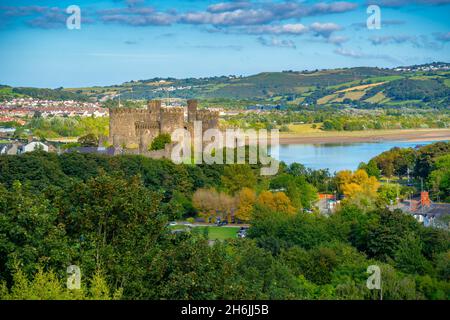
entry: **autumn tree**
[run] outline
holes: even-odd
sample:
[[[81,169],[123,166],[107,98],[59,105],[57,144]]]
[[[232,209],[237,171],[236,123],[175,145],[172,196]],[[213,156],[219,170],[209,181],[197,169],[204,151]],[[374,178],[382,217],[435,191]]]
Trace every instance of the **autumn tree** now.
[[[346,197],[351,198],[361,193],[375,198],[377,190],[380,186],[380,184],[376,178],[372,176],[370,178],[365,170],[360,169],[353,173],[353,172],[347,170],[338,172],[337,177],[338,185],[340,192],[346,196]]]
[[[259,195],[256,203],[260,206],[269,208],[273,211],[280,212],[290,215],[296,214],[296,209],[292,205],[290,200],[284,192],[277,192],[273,193],[269,191],[264,191]]]
[[[214,189],[198,189],[194,194],[192,200],[194,207],[198,210],[200,214],[205,216],[209,216],[214,214],[216,210],[218,198],[218,192]]]
[[[252,216],[254,205],[256,201],[256,196],[255,191],[249,188],[243,188],[240,192],[238,196],[238,209],[236,212],[236,218],[242,221],[246,222],[250,221]]]
[[[216,190],[212,188],[210,189],[199,189],[194,193],[193,198],[193,204],[195,208],[197,208],[204,217],[214,219],[218,216],[222,219],[226,219],[230,221],[237,208],[236,198],[228,195],[225,193],[216,191]]]

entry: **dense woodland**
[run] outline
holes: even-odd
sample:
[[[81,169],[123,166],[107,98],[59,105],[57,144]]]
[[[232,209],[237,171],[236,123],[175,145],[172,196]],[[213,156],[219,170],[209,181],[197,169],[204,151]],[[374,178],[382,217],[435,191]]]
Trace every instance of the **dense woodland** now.
[[[299,164],[281,165],[279,173],[271,178],[258,175],[258,166],[238,165],[176,165],[167,160],[155,160],[137,156],[120,156],[110,157],[87,154],[68,153],[59,155],[37,151],[17,156],[0,156],[0,299],[380,299],[380,292],[366,289],[367,267],[375,264],[382,268],[383,299],[450,299],[450,237],[448,229],[424,227],[409,215],[385,209],[390,197],[389,187],[381,185],[378,177],[392,164],[394,174],[403,174],[398,151],[392,150],[393,157],[382,154],[355,172],[345,171],[332,175],[325,170],[309,170]],[[207,234],[197,231],[173,233],[167,225],[170,220],[218,216],[251,224],[247,238],[208,243]],[[447,163],[450,148],[448,143],[441,143],[415,150],[413,174],[433,181],[434,172],[449,175]],[[336,193],[345,197],[338,212],[329,217],[309,210],[312,202],[317,199],[317,191]],[[80,266],[82,273],[82,290],[66,290],[66,267],[72,264]]]

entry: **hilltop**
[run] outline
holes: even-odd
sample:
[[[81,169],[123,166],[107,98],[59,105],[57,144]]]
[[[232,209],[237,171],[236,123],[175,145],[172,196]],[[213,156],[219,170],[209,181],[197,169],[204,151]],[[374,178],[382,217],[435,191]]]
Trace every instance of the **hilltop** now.
[[[265,72],[249,76],[228,76],[180,79],[170,78],[155,78],[144,80],[136,80],[113,86],[57,89],[15,88],[4,86],[0,87],[0,98],[15,96],[29,96],[37,98],[58,99],[65,100],[70,99],[84,101],[89,100],[106,101],[120,98],[124,100],[139,100],[159,98],[197,98],[231,106],[228,100],[246,100],[250,103],[276,103],[299,106],[320,105],[340,105],[344,104],[358,107],[370,107],[374,105],[448,107],[450,92],[450,63],[436,62],[431,64],[398,67],[393,69],[370,67],[364,67],[303,71]]]

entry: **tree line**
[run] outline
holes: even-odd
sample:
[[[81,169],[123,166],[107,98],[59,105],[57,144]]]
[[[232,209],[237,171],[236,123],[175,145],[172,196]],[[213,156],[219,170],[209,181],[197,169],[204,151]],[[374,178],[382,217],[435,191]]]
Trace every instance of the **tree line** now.
[[[384,299],[450,299],[450,238],[447,230],[423,227],[411,217],[398,211],[390,212],[379,192],[379,181],[365,170],[342,172],[333,177],[325,172],[308,170],[299,164],[281,165],[279,173],[273,177],[257,176],[257,166],[239,165],[176,165],[167,160],[157,160],[136,156],[107,156],[72,153],[57,155],[37,151],[17,156],[0,156],[0,299],[325,299],[379,299],[379,292],[366,289],[367,266],[378,265],[382,269]],[[206,236],[193,228],[192,232],[173,233],[167,225],[170,220],[208,213],[213,202],[217,204],[210,209],[226,212],[227,204],[237,200],[236,214],[251,224],[247,239],[231,239],[211,245]],[[318,190],[333,190],[346,197],[337,213],[327,216],[305,210],[316,199]],[[82,287],[79,292],[65,289],[66,267],[76,265],[82,269]]]

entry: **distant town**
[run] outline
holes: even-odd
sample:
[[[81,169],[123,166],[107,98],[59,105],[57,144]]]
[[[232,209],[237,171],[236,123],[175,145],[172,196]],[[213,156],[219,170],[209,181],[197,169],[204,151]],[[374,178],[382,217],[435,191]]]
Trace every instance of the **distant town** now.
[[[104,117],[108,116],[108,109],[101,107],[101,104],[97,102],[82,102],[69,100],[67,101],[61,101],[43,100],[32,98],[16,98],[0,103],[0,122],[16,121],[15,117],[33,117],[37,111],[42,117],[58,116],[71,117],[79,116],[84,117]]]

